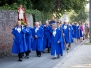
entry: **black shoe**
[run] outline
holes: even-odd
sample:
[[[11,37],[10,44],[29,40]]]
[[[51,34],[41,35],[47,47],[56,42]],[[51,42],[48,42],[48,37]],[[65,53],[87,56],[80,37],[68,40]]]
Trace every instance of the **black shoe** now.
[[[29,58],[29,56],[26,57]]]
[[[63,54],[60,55],[63,56]]]
[[[50,53],[50,48],[48,48],[48,53]]]
[[[69,50],[69,46],[68,48],[65,49],[68,50]]]
[[[57,59],[61,58],[59,57],[61,56],[57,56]]]
[[[58,58],[56,57],[51,58],[54,60]]]
[[[45,53],[43,50],[42,53]]]
[[[38,57],[41,57],[41,55],[38,55]]]
[[[30,57],[28,56],[24,57],[28,59]]]
[[[47,52],[50,53],[50,51]]]
[[[22,59],[18,59],[18,61],[22,62]]]

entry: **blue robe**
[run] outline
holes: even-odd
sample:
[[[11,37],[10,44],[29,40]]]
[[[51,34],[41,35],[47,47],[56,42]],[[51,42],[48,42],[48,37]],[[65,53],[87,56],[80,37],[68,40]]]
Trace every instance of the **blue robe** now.
[[[36,33],[35,31],[36,27],[34,28],[33,29],[33,43],[32,48],[34,51],[38,50],[39,51],[43,51],[43,36],[44,32],[43,34],[43,28],[39,27],[38,31]],[[35,38],[35,35],[39,36],[37,37],[39,38]]]
[[[73,30],[73,33],[72,34],[74,39],[75,33],[74,34],[75,27],[74,23],[72,26]]]
[[[61,43],[63,46],[63,50],[65,50],[65,41],[63,40],[65,40],[63,36],[63,28],[61,26],[60,28],[62,36],[62,43]]]
[[[82,38],[82,32],[80,28],[79,30],[79,26],[75,26],[74,34],[74,38],[79,39],[80,39],[81,36]]]
[[[61,49],[61,41],[62,43],[61,31],[57,29],[56,30],[56,35],[54,37],[52,33],[51,38],[51,55],[55,55],[55,50],[57,55],[62,54]],[[59,44],[56,42],[60,41],[60,43]],[[53,29],[52,32],[53,34]]]
[[[32,39],[32,28],[30,27],[26,27],[26,42],[28,50],[31,51]]]
[[[72,43],[73,41],[73,30],[72,26],[69,26],[70,30],[69,29],[70,34],[69,43]]]
[[[70,43],[70,41],[69,41],[71,37],[70,38],[69,26],[68,24],[64,25],[65,24],[62,25],[63,31],[63,32],[65,36],[64,35],[65,41],[66,43]],[[66,26],[66,29],[63,27]]]
[[[50,46],[50,31],[51,27],[50,26],[46,26],[45,28],[44,26],[44,40],[42,41],[44,41],[43,45],[43,49],[47,48],[45,47],[49,48]],[[48,43],[47,41],[48,39]],[[47,46],[47,44],[48,44],[48,45]]]
[[[26,31],[23,29],[22,28],[20,34],[16,29],[15,31],[15,27],[12,31],[12,33],[14,36],[14,40],[12,48],[12,53],[18,54],[23,52],[27,51],[26,43],[25,39],[25,35]]]
[[[61,37],[60,49],[60,54],[63,55],[63,50],[65,50],[64,39],[63,38],[62,27],[59,28],[58,26],[58,30],[60,30],[60,36],[61,34],[60,38]]]

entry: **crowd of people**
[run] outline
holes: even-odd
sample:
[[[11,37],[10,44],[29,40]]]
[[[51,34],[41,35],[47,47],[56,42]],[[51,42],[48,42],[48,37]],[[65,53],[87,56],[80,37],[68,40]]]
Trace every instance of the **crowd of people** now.
[[[36,53],[37,57],[41,57],[41,54],[46,52],[46,51],[52,55],[53,56],[52,59],[56,59],[61,57],[59,56],[63,56],[64,52],[65,49],[67,53],[68,53],[68,52],[71,47],[71,43],[76,42],[74,43],[78,43],[79,39],[81,43],[83,39],[88,38],[89,34],[89,28],[87,22],[83,27],[83,23],[79,22],[80,23],[75,23],[71,24],[67,22],[61,23],[62,22],[57,22],[53,21],[55,22],[51,24],[49,24],[49,21],[46,21],[44,25],[39,22],[35,22],[35,27],[33,28],[30,27],[29,24],[23,25],[22,26],[21,21],[18,21],[17,25],[12,29],[12,34],[14,35],[14,39],[12,40],[14,40],[12,48],[12,52],[16,54],[18,54],[19,59],[18,60],[18,61],[22,61],[22,59],[23,57],[28,58],[29,58],[29,56],[30,52],[35,51],[36,51]]]

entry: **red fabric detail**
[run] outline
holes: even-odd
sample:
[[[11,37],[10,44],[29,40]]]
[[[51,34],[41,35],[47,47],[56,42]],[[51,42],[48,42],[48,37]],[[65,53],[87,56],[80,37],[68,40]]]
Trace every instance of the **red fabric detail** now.
[[[27,24],[26,14],[24,13],[24,22]],[[19,12],[18,14],[18,22],[20,20],[19,17]],[[18,9],[18,12],[20,10],[20,6]],[[21,8],[23,11],[24,11],[24,8]]]

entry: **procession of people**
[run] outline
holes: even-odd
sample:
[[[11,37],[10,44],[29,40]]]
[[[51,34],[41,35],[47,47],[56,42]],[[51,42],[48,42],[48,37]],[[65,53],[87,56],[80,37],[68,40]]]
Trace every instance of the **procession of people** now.
[[[36,56],[38,57],[42,57],[42,54],[47,52],[51,54],[50,55],[54,56],[52,57],[53,61],[55,59],[61,58],[59,57],[64,55],[64,51],[66,51],[68,54],[69,50],[70,48],[71,50],[72,44],[70,43],[76,43],[76,44],[80,41],[81,43],[84,39],[86,35],[86,38],[88,38],[89,33],[89,29],[88,24],[84,24],[84,28],[82,22],[78,22],[77,24],[77,22],[70,24],[69,22],[65,21],[63,23],[60,21],[51,21],[47,20],[45,23],[45,24],[40,23],[42,22],[35,22],[35,24],[34,28],[32,28],[30,27],[28,22],[26,21],[25,12],[21,5],[19,9],[18,10],[18,22],[16,26],[12,29],[12,34],[14,35],[14,39],[12,40],[14,40],[12,48],[12,52],[16,54],[18,54],[18,59],[19,57],[18,61],[22,61],[24,56],[26,58],[27,58],[31,57],[29,55],[32,51],[36,51]],[[21,24],[23,23],[20,21],[24,20],[25,22],[25,24]],[[51,24],[49,23],[52,22]]]

